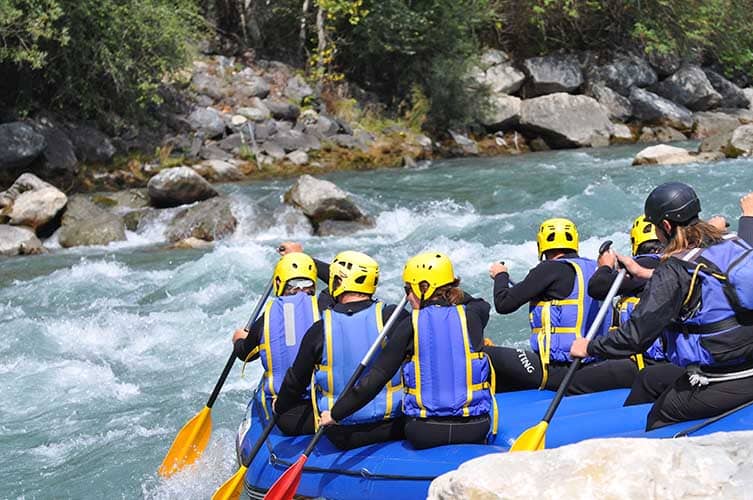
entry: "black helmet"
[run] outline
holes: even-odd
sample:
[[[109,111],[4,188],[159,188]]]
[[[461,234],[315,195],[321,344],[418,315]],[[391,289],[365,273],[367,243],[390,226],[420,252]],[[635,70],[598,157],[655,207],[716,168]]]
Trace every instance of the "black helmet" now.
[[[696,219],[701,209],[700,201],[694,190],[686,184],[679,182],[669,182],[656,187],[649,195],[645,203],[644,211],[647,220],[658,226],[662,220],[667,220],[675,224],[684,225]]]

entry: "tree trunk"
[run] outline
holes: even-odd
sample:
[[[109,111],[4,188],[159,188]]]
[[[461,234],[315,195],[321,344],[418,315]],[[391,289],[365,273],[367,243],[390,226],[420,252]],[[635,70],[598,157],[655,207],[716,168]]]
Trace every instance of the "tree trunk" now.
[[[322,59],[322,55],[327,47],[327,38],[324,23],[326,13],[320,5],[317,12],[316,26],[317,28],[317,36],[318,40],[317,49],[319,55],[319,59],[317,61],[317,65],[320,72],[324,69],[324,63]]]
[[[309,0],[304,0],[303,2],[301,16],[299,36],[299,45],[298,56],[301,63],[305,63],[307,56],[306,46],[307,30],[307,15],[309,7]]]

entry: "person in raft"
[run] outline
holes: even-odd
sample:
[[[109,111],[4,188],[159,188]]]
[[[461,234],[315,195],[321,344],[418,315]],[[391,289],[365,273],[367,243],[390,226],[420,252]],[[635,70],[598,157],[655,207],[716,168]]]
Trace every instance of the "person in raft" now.
[[[441,253],[429,252],[414,256],[406,262],[403,274],[406,293],[413,310],[411,316],[397,325],[383,350],[357,384],[329,410],[322,413],[320,424],[338,428],[345,423],[378,395],[385,383],[402,374],[405,390],[402,397],[402,407],[406,418],[405,431],[406,439],[417,449],[460,443],[485,443],[490,434],[496,434],[497,416],[491,365],[481,349],[484,342],[483,331],[489,319],[490,305],[482,299],[472,297],[461,290],[450,259]]]
[[[314,298],[317,276],[326,280],[329,272],[317,272],[323,265],[304,253],[301,244],[293,242],[284,242],[278,249],[282,256],[274,268],[273,279],[273,291],[276,297],[267,303],[262,315],[252,325],[250,330],[238,329],[233,334],[234,351],[238,359],[246,363],[260,358],[264,371],[259,389],[256,394],[267,420],[271,417],[272,403],[277,396],[283,377],[295,358],[303,335],[314,322],[320,319],[320,311],[328,307],[332,300],[327,292],[320,293],[318,300]],[[314,421],[311,402],[307,400],[308,391],[303,391],[301,402],[279,415],[277,425],[285,435],[310,434],[314,432]]]
[[[647,417],[646,430],[652,430],[672,423],[715,416],[753,399],[753,327],[740,305],[753,303],[750,275],[753,271],[749,243],[699,218],[701,204],[694,190],[686,184],[671,181],[652,190],[645,203],[646,219],[656,225],[658,238],[666,245],[660,265],[652,270],[643,269],[628,258],[619,257],[631,274],[650,276],[641,299],[627,322],[610,335],[591,340],[579,339],[571,345],[571,355],[575,357],[596,356],[612,358],[625,357],[648,348],[660,335],[664,335],[667,356],[672,364],[650,366],[640,372],[625,405],[655,402]],[[748,279],[735,280],[741,271]]]
[[[298,354],[284,378],[274,405],[274,411],[281,415],[302,403],[301,392],[311,384],[311,399],[307,403],[313,406],[316,429],[320,425],[319,414],[330,409],[367,351],[376,339],[396,307],[374,299],[379,273],[379,265],[370,257],[360,252],[345,251],[336,255],[330,266],[329,292],[336,302],[333,307],[324,311],[320,320],[313,324],[303,336]],[[381,385],[375,398],[366,406],[342,421],[342,425],[326,429],[326,435],[338,449],[350,449],[370,444],[404,438],[400,393],[403,388],[398,374]]]
[[[531,333],[530,340],[531,350],[526,350],[495,346],[484,347],[491,359],[496,373],[496,389],[501,392],[539,388],[554,390],[558,388],[572,360],[569,353],[572,342],[577,338],[585,336],[597,314],[600,304],[586,293],[587,284],[597,268],[596,261],[579,256],[579,235],[574,223],[561,217],[543,221],[537,234],[538,254],[541,262],[521,281],[510,288],[508,269],[503,263],[492,263],[489,273],[494,281],[494,303],[496,311],[501,314],[513,313],[525,304],[529,304]],[[584,361],[584,365],[577,371],[569,388],[568,394],[581,394],[631,386],[637,372],[636,364],[629,360],[604,361],[590,355]],[[597,335],[606,335],[610,323],[605,320]]]
[[[653,224],[645,219],[645,215],[641,215],[634,220],[630,234],[631,250],[634,261],[644,268],[653,269],[659,265],[664,246],[659,240]],[[613,322],[612,330],[626,323],[639,300],[639,296],[645,287],[647,279],[630,275],[624,278],[618,291],[620,298],[616,306]],[[599,267],[588,282],[588,294],[595,300],[603,301],[607,294],[618,273],[615,251],[610,250],[599,256],[598,261]],[[632,358],[636,363],[639,371],[647,365],[667,362],[661,336],[644,352],[635,354]]]

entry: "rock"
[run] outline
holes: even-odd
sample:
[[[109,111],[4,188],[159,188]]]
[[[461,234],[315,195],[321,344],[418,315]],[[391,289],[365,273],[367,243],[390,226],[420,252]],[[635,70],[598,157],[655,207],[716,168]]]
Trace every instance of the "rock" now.
[[[633,107],[633,116],[639,120],[645,123],[668,126],[683,131],[691,131],[693,124],[693,117],[690,111],[686,108],[646,90],[635,88],[630,92],[630,101]]]
[[[143,208],[132,210],[123,214],[123,218],[124,224],[127,230],[135,232],[143,230],[146,227],[147,223],[156,220],[159,216],[161,211],[150,207]]]
[[[298,103],[302,103],[307,98],[313,95],[314,93],[313,89],[309,86],[301,76],[297,75],[288,79],[284,92],[284,96]]]
[[[215,144],[206,144],[201,147],[198,155],[200,159],[207,160],[218,160],[222,161],[231,160],[233,157],[224,150],[219,147]]]
[[[282,160],[285,156],[286,153],[283,147],[273,140],[266,140],[261,146],[261,151],[262,151],[275,160]]]
[[[364,221],[350,221],[328,220],[324,221],[317,226],[315,233],[318,236],[346,236],[362,230],[374,227],[374,223],[372,219],[367,219]]]
[[[737,118],[740,124],[748,124],[753,123],[753,110],[749,109],[723,109],[724,114]]]
[[[237,226],[237,221],[232,212],[229,199],[220,197],[198,203],[177,213],[166,229],[165,234],[168,241],[175,242],[191,237],[207,241],[212,241],[221,239],[232,234]]]
[[[659,78],[665,78],[676,72],[680,67],[682,60],[676,53],[672,52],[661,53],[657,50],[652,50],[645,53],[646,60],[656,72]]]
[[[686,136],[681,132],[670,127],[662,126],[652,128],[655,136],[659,142],[670,142],[683,141],[687,140],[687,136]]]
[[[236,165],[228,161],[216,160],[206,160],[198,164],[192,165],[191,168],[205,179],[209,179],[216,182],[228,182],[237,181],[243,179],[244,175]]]
[[[289,153],[285,156],[294,164],[300,166],[307,164],[309,162],[309,158],[308,154],[303,151],[296,151]]]
[[[225,123],[218,111],[211,107],[195,108],[188,117],[188,121],[192,129],[203,135],[206,138],[212,139],[224,134],[225,130]]]
[[[612,133],[610,143],[615,145],[620,144],[631,144],[635,142],[635,139],[630,128],[626,125],[619,123],[612,123]]]
[[[536,152],[541,151],[547,151],[551,150],[551,149],[544,139],[540,137],[536,137],[530,141],[529,146],[532,149],[530,150]]]
[[[0,124],[0,170],[5,169],[14,169],[26,167],[42,154],[47,146],[47,143],[44,136],[36,131],[28,124],[20,122],[12,122],[8,123]]]
[[[479,151],[477,143],[464,134],[450,130],[449,133],[453,140],[456,145],[460,147],[462,154],[467,155],[477,155]]]
[[[694,162],[698,160],[685,149],[661,144],[643,149],[637,154],[632,163],[634,165],[652,165],[681,164]]]
[[[112,192],[95,194],[91,196],[91,201],[104,208],[117,210],[124,209],[137,209],[144,208],[149,206],[149,200],[146,189],[140,188]]]
[[[188,167],[181,166],[164,170],[149,180],[147,186],[148,193],[151,205],[159,208],[176,206],[195,202],[218,196],[217,192],[205,179]]]
[[[191,87],[196,93],[208,96],[215,101],[220,100],[223,96],[225,92],[224,85],[224,81],[219,78],[204,72],[195,72],[191,81]]]
[[[36,125],[36,131],[44,136],[47,146],[43,151],[43,155],[45,166],[45,170],[54,175],[68,174],[75,174],[77,171],[78,158],[76,157],[74,145],[63,129],[46,120],[43,120]]]
[[[655,72],[644,58],[635,55],[619,53],[614,57],[613,61],[605,65],[590,67],[587,71],[587,79],[593,83],[600,83],[614,90],[624,96],[628,96],[633,87],[646,87],[654,84],[657,80],[657,76]]]
[[[52,186],[35,175],[27,172],[20,175],[6,191],[0,192],[0,208],[9,208],[20,195],[25,192],[43,189]]]
[[[651,87],[653,92],[693,111],[703,111],[718,107],[723,97],[713,88],[706,75],[700,67],[691,65],[684,65],[671,76]]]
[[[742,91],[745,96],[751,104],[750,103],[749,109],[753,109],[753,87],[748,87],[750,88],[746,88],[742,89]]]
[[[480,66],[483,71],[493,66],[499,65],[510,61],[510,58],[508,54],[500,50],[494,49],[486,49],[483,53],[480,58]]]
[[[753,153],[753,125],[742,125],[734,130],[729,141],[729,144],[726,153],[728,157],[751,156]]]
[[[729,131],[733,130],[739,126],[740,122],[737,117],[725,113],[717,112],[698,112],[693,115],[694,120],[693,135],[694,138],[701,139]]]
[[[334,120],[326,116],[320,114],[313,110],[305,110],[298,118],[298,122],[297,123],[303,127],[303,132],[310,134],[322,139],[337,134],[340,130],[340,125]]]
[[[235,98],[242,100],[257,98],[266,98],[270,92],[270,84],[265,78],[247,73],[244,71],[234,75],[232,86],[230,91]]]
[[[5,256],[28,255],[42,253],[44,249],[40,240],[38,239],[33,230],[23,227],[0,224],[0,255]]]
[[[590,86],[588,93],[598,101],[603,106],[607,109],[610,119],[626,123],[632,115],[632,106],[629,99],[619,94],[608,87],[598,83]]]
[[[109,138],[105,134],[94,128],[86,126],[73,127],[69,132],[70,139],[74,146],[76,156],[80,161],[88,163],[96,163],[105,164],[110,162],[115,154],[116,150]]]
[[[67,203],[67,197],[64,193],[53,186],[49,186],[42,189],[27,191],[19,195],[15,200],[9,215],[9,224],[14,225],[27,226],[41,235],[50,236],[59,223],[57,218]]]
[[[606,109],[593,98],[581,95],[574,96],[566,93],[558,93],[523,101],[521,108],[520,126],[543,137],[549,146],[560,148],[591,146],[595,147],[608,145],[611,132],[611,124]]]
[[[272,115],[268,107],[260,99],[256,99],[251,107],[241,107],[236,110],[237,113],[252,121],[258,122],[262,122],[271,118]]]
[[[533,498],[550,500],[567,498],[580,499],[629,499],[642,498],[678,500],[701,496],[718,499],[738,499],[749,498],[751,489],[750,464],[753,459],[753,432],[731,432],[679,439],[594,439],[567,446],[530,453],[492,453],[466,462],[457,469],[440,476],[432,482],[428,492],[428,500],[468,499],[473,500],[529,500]],[[549,478],[546,480],[536,480],[532,478]]]
[[[172,249],[207,249],[213,247],[212,242],[193,237],[187,238],[176,242],[169,247]]]
[[[300,176],[293,186],[284,195],[285,202],[301,209],[306,216],[316,225],[326,220],[354,221],[363,219],[365,216],[362,210],[355,204],[347,193],[331,182],[315,178],[309,175]]]
[[[231,118],[230,122],[232,127],[234,128],[238,128],[248,123],[248,119],[244,116],[240,115],[233,115]]]
[[[288,102],[281,101],[274,99],[266,99],[262,102],[269,110],[272,116],[273,117],[278,120],[295,121],[300,113],[300,108],[297,106]]]
[[[730,130],[704,138],[699,147],[699,152],[717,152],[725,154],[734,130]]]
[[[742,90],[736,85],[719,74],[709,69],[705,69],[704,72],[710,83],[716,91],[720,94],[722,98],[720,103],[720,107],[725,108],[750,108],[751,102]]]
[[[583,77],[578,59],[573,55],[551,55],[526,59],[523,63],[524,70],[529,77],[524,90],[526,97],[531,97],[560,92],[574,92],[583,84]]]
[[[279,131],[270,137],[267,141],[273,141],[287,152],[290,152],[298,150],[305,151],[321,149],[321,143],[315,136],[295,130],[291,130],[286,132],[281,132]]]
[[[122,218],[110,212],[99,207],[82,196],[74,196],[69,200],[58,235],[60,245],[65,248],[77,246],[106,245],[112,242],[125,240],[125,226]]]
[[[478,119],[479,122],[490,131],[502,130],[509,127],[516,125],[520,118],[521,103],[521,99],[504,94],[492,94],[489,98]]]
[[[472,69],[469,75],[472,87],[487,87],[492,95],[501,93],[504,94],[512,94],[518,91],[525,80],[525,74],[510,64],[507,62],[492,66],[484,70],[478,68]]]

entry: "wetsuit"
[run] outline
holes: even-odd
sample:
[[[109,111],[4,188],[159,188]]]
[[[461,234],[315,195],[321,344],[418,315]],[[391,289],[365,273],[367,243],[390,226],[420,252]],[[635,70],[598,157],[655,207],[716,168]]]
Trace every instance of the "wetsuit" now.
[[[691,385],[685,368],[672,364],[647,367],[640,372],[625,403],[627,405],[655,402],[647,418],[646,429],[650,430],[677,422],[715,416],[753,399],[753,379],[749,378],[714,383],[701,387],[695,387]],[[608,358],[620,358],[629,356],[632,352],[642,352],[660,335],[690,309],[698,305],[697,299],[683,306],[690,290],[692,277],[685,263],[674,257],[661,263],[655,270],[645,289],[640,302],[636,307],[628,322],[608,336],[592,340],[588,346],[588,354]],[[725,336],[725,345],[715,345],[721,366],[705,367],[708,372],[724,373],[753,367],[753,327],[739,327],[732,338]],[[741,217],[739,235],[745,239],[753,237],[753,217]],[[727,360],[736,362],[731,366],[724,366]]]
[[[305,404],[312,412],[312,402],[303,396],[310,383],[316,367],[322,363],[324,332],[323,321],[318,321],[311,326],[302,339],[297,357],[287,372],[279,391],[275,407],[276,412],[281,415]],[[331,426],[326,431],[326,435],[334,445],[341,449],[350,449],[378,442],[403,439],[404,435],[402,418],[360,424]],[[352,315],[373,306],[373,300],[364,300],[345,304],[337,303],[332,308],[333,312]],[[395,305],[385,305],[382,311],[382,318],[385,324],[395,309]]]
[[[373,398],[380,390],[414,354],[414,333],[412,317],[408,317],[396,325],[386,345],[367,372],[359,380],[352,390],[344,394],[331,411],[332,418],[338,422],[359,409]],[[482,416],[454,417],[435,417],[421,418],[405,417],[405,437],[417,449],[457,443],[484,443],[490,430],[492,416],[487,414]],[[489,319],[490,305],[485,301],[466,294],[461,302],[465,307],[466,323],[469,341],[473,351],[480,352],[483,345],[483,331]],[[431,301],[426,306],[434,305],[449,306],[445,301]]]
[[[505,272],[496,275],[494,281],[494,303],[496,311],[501,314],[508,314],[533,301],[566,299],[572,292],[576,282],[576,273],[573,267],[567,263],[556,259],[543,261],[533,268],[524,279],[513,287],[509,287],[509,274]],[[532,351],[498,346],[490,346],[483,349],[490,355],[496,374],[496,390],[500,392],[540,388],[544,374],[540,355]],[[631,386],[637,372],[636,364],[629,360],[620,360],[610,361],[598,360],[582,366],[576,373],[568,390],[568,394],[581,394]],[[553,361],[549,365],[545,388],[556,391],[567,371],[570,363]],[[577,253],[567,253],[562,258],[567,259],[579,258]]]

